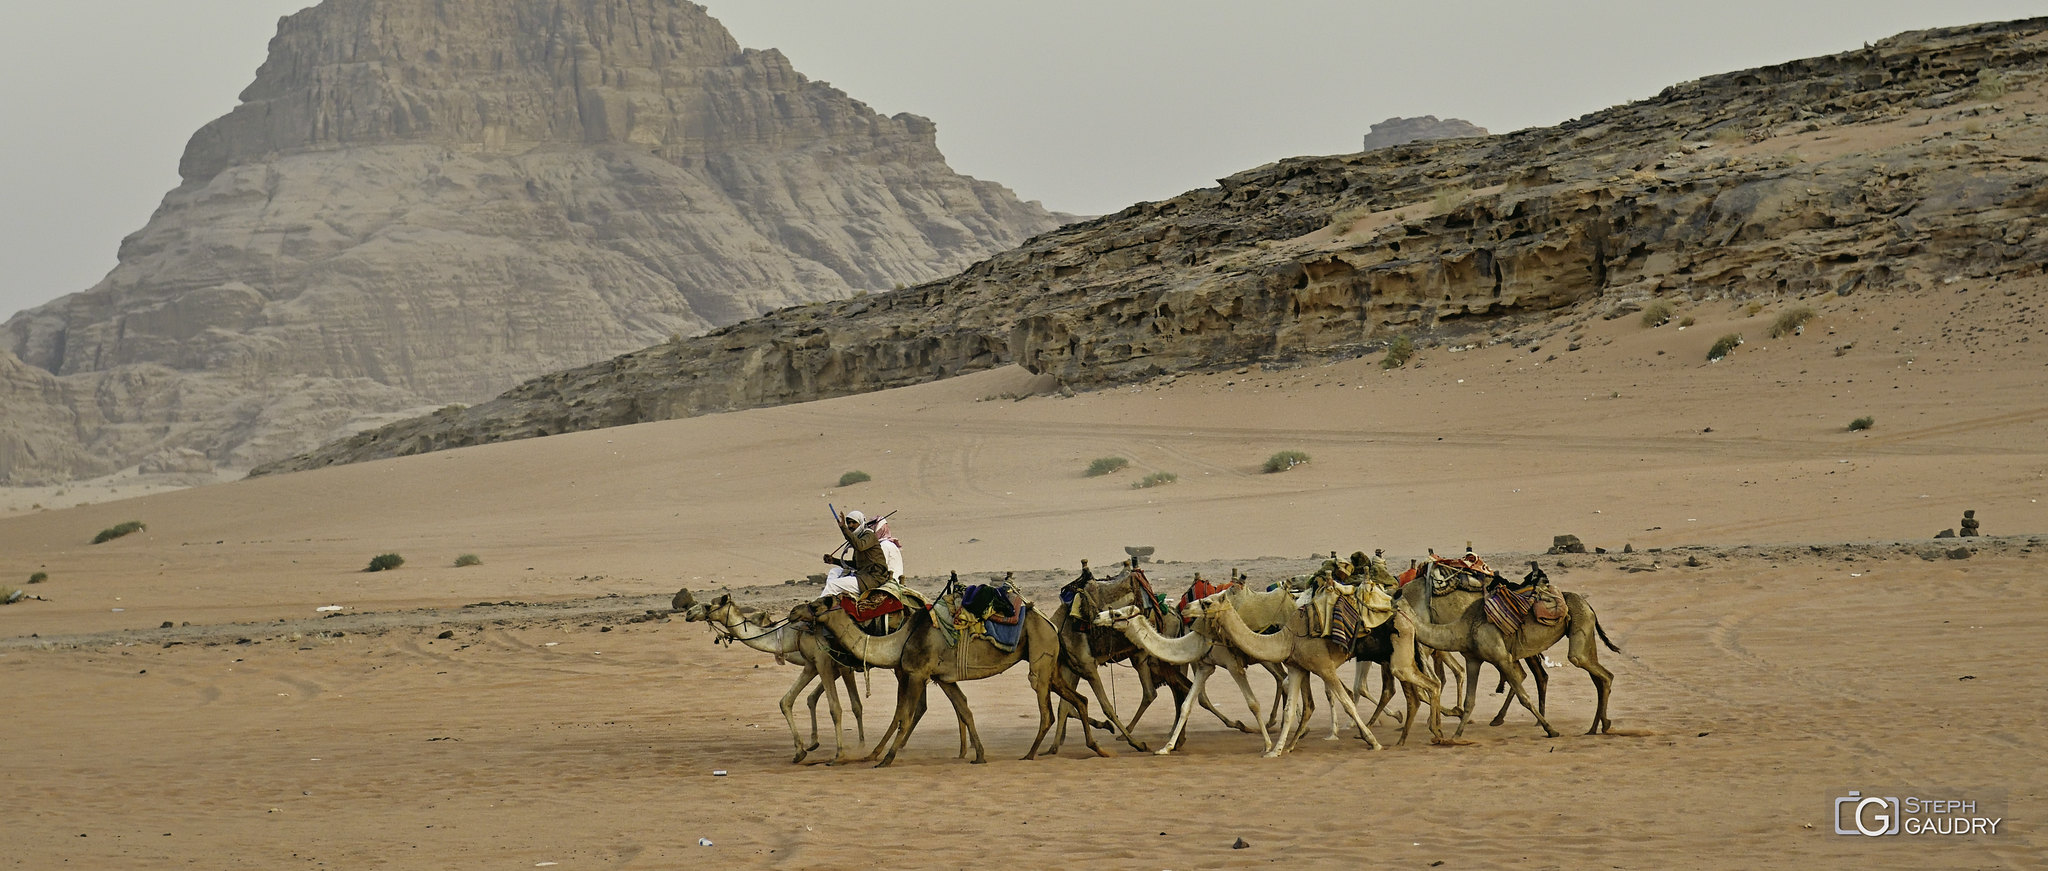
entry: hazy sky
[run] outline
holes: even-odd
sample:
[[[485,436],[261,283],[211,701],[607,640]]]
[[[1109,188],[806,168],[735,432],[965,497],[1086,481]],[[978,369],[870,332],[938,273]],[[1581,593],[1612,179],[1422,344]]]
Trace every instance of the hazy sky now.
[[[1466,119],[1497,132],[1558,122],[1704,75],[1843,50],[1908,29],[2048,14],[2041,3],[2012,0],[1694,0],[1690,2],[1533,2],[1529,0],[1035,0],[707,0],[710,9],[746,47],[780,47],[808,77],[829,81],[882,113],[913,112],[937,121],[940,145],[955,170],[999,182],[1056,210],[1094,214],[1208,185],[1216,178],[1289,155],[1354,152],[1368,126],[1389,116],[1432,114]],[[5,0],[0,39],[0,316],[91,286],[112,267],[120,238],[140,228],[177,178],[177,160],[190,134],[232,107],[260,64],[279,17],[311,4],[308,0]]]

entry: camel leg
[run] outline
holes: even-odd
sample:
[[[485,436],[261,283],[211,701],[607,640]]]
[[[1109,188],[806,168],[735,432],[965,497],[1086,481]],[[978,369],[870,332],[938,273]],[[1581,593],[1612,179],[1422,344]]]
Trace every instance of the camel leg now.
[[[1368,726],[1374,725],[1381,714],[1385,712],[1391,717],[1405,726],[1407,722],[1400,713],[1387,711],[1387,707],[1393,695],[1396,681],[1392,666],[1388,663],[1380,663],[1381,671],[1381,684],[1379,698],[1373,713],[1367,720]]]
[[[884,767],[893,763],[895,757],[914,729],[917,717],[914,713],[921,708],[927,687],[925,681],[918,681],[899,697],[895,713],[896,722],[892,727],[897,732],[875,767]]]
[[[866,762],[877,761],[883,755],[903,726],[902,710],[904,705],[911,695],[908,676],[900,671],[895,672],[897,683],[897,709],[892,712],[891,720],[868,754],[859,761]],[[918,716],[922,715],[923,698],[916,699],[918,706]]]
[[[841,669],[840,677],[845,686],[847,696],[850,702],[853,715],[856,721],[859,745],[865,745],[863,704],[858,691],[854,672],[849,669]]]
[[[1267,728],[1276,732],[1284,715],[1286,673],[1283,665],[1275,663],[1266,663],[1260,663],[1275,681],[1274,697],[1271,710],[1266,723]]]
[[[1087,714],[1086,698],[1079,693],[1076,681],[1059,679],[1064,675],[1056,666],[1046,667],[1035,660],[1031,664],[1031,682],[1038,701],[1040,713],[1040,725],[1024,760],[1035,759],[1054,718],[1051,697],[1056,692],[1065,703],[1076,710],[1085,744],[1098,755],[1106,757],[1112,755],[1094,740]]]
[[[835,752],[828,764],[839,764],[849,761],[847,749],[843,739],[843,711],[837,690],[837,667],[827,665],[833,671],[820,670],[821,688],[829,703],[834,735]],[[813,750],[817,745],[817,738],[813,735]],[[815,719],[815,707],[812,713]]]
[[[818,745],[814,742],[807,747],[794,718],[793,709],[795,701],[809,683],[817,677],[817,670],[807,662],[798,677],[789,690],[782,698],[779,706],[789,726],[796,749],[792,763],[801,763],[810,751]],[[812,707],[813,716],[815,719],[815,707]]]
[[[1392,651],[1388,662],[1381,665],[1402,685],[1407,714],[1402,725],[1402,735],[1398,743],[1404,744],[1418,716],[1419,704],[1426,703],[1431,707],[1429,724],[1435,744],[1446,744],[1441,727],[1442,710],[1441,699],[1442,682],[1420,666],[1418,655],[1419,648],[1410,635],[1397,632],[1393,640]]]
[[[1202,660],[1194,664],[1193,692],[1184,696],[1176,707],[1176,718],[1161,748],[1153,752],[1157,755],[1167,755],[1179,746],[1197,700],[1207,704],[1205,688],[1206,681],[1214,669],[1214,665]]]
[[[1140,752],[1149,752],[1149,747],[1135,738],[1130,731],[1129,722],[1122,719],[1115,710],[1110,693],[1105,689],[1099,668],[1090,666],[1079,669],[1081,676],[1086,679],[1114,732],[1118,734],[1128,743]]]
[[[1534,677],[1538,710],[1547,712],[1547,686],[1549,679],[1546,668],[1542,663],[1543,654],[1525,658],[1523,662]],[[1503,725],[1507,711],[1513,703],[1512,697],[1503,698],[1501,709],[1490,722],[1491,727]],[[1500,682],[1500,687],[1504,688],[1506,682],[1504,676]],[[1500,693],[1503,689],[1497,688],[1495,692]]]
[[[1367,726],[1357,709],[1348,688],[1339,675],[1336,664],[1327,664],[1326,670],[1317,674],[1324,682],[1326,695],[1334,695],[1334,701],[1350,718],[1373,750],[1380,750],[1384,748]],[[1335,720],[1335,711],[1332,712],[1333,724]]]
[[[1468,679],[1463,682],[1463,691],[1462,704],[1450,712],[1459,717],[1459,726],[1453,735],[1454,739],[1462,736],[1463,729],[1469,724],[1468,715],[1476,704],[1477,681]],[[1464,653],[1466,672],[1468,676],[1476,676],[1483,662],[1476,654]]]
[[[1461,723],[1466,716],[1474,694],[1466,692],[1468,685],[1468,672],[1477,668],[1476,661],[1467,656],[1462,662],[1447,651],[1431,650],[1435,665],[1435,680],[1440,686],[1446,684],[1446,669],[1455,680],[1455,690],[1450,694],[1453,699],[1467,699],[1466,707],[1455,708],[1444,712],[1460,718]]]
[[[1195,685],[1197,689],[1195,695],[1202,707],[1212,713],[1223,725],[1248,734],[1254,730],[1241,721],[1230,718],[1218,709],[1211,700],[1202,681],[1197,680]],[[1254,717],[1259,717],[1259,709],[1255,699],[1251,698],[1249,685],[1245,678],[1241,665],[1230,669],[1233,675],[1244,687]],[[1199,670],[1205,665],[1212,670],[1216,667],[1215,663],[1204,660],[1196,663],[1194,667]]]
[[[1589,627],[1591,619],[1581,620],[1578,614],[1573,613],[1569,637],[1568,658],[1572,664],[1587,671],[1595,686],[1597,699],[1595,715],[1591,726],[1586,734],[1608,733],[1612,725],[1607,713],[1613,674],[1598,661],[1594,629]],[[1592,613],[1590,607],[1585,608],[1588,618]]]
[[[1231,661],[1227,665],[1245,700],[1254,721],[1259,724],[1259,732],[1266,751],[1272,750],[1273,740],[1271,734],[1266,724],[1266,720],[1260,709],[1257,697],[1250,684],[1242,661]]]
[[[1547,736],[1554,738],[1560,735],[1549,723],[1543,714],[1537,710],[1523,686],[1524,673],[1518,661],[1502,657],[1495,661],[1496,667],[1501,669],[1503,674],[1507,676],[1509,688],[1515,698],[1536,717],[1538,723],[1544,730]]]
[[[973,764],[982,764],[986,762],[985,750],[980,740],[973,716],[963,692],[956,684],[948,682],[937,682],[938,686],[948,697],[967,736],[971,741],[974,752]]]
[[[1305,709],[1306,671],[1289,665],[1285,682],[1285,699],[1281,706],[1283,710],[1279,733],[1280,741],[1263,755],[1269,758],[1277,757],[1291,750],[1307,713]]]

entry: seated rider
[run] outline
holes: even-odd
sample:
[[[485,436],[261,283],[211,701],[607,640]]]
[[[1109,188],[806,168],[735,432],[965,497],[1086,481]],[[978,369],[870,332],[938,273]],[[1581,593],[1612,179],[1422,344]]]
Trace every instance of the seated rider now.
[[[886,517],[870,522],[859,510],[851,510],[840,518],[842,532],[848,543],[854,546],[854,552],[848,559],[835,556],[838,551],[824,555],[824,562],[829,566],[823,596],[862,595],[886,581],[902,581],[904,567],[900,542],[891,534]],[[879,564],[863,565],[863,554],[871,555],[878,549],[882,560]]]

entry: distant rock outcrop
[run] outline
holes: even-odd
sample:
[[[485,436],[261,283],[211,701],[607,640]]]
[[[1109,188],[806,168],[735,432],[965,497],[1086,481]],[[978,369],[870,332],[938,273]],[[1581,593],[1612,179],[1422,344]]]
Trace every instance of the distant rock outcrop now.
[[[268,57],[234,110],[194,134],[179,167],[183,178],[144,228],[122,242],[118,266],[97,286],[16,315],[0,327],[0,350],[76,385],[31,390],[60,406],[9,412],[0,437],[19,450],[0,453],[0,483],[85,475],[134,464],[164,448],[188,448],[231,468],[313,447],[380,413],[487,398],[520,380],[783,308],[932,280],[1056,226],[1062,219],[996,185],[956,174],[943,162],[931,121],[906,113],[887,118],[825,83],[806,80],[779,51],[744,50],[703,7],[677,0],[330,0],[282,20]],[[111,372],[130,389],[118,404],[83,385]],[[276,408],[280,390],[320,397],[318,409]],[[33,375],[0,373],[20,396]]]
[[[1394,117],[1372,125],[1369,133],[1364,136],[1362,150],[1368,151],[1420,141],[1480,136],[1489,135],[1486,129],[1460,119],[1439,119],[1433,115],[1406,118]]]
[[[871,297],[799,307],[528,382],[486,403],[387,426],[258,471],[283,471],[616,425],[808,400],[901,386],[1014,363],[1074,386],[1108,385],[1181,370],[1370,353],[1398,334],[1437,342],[1529,322],[1567,307],[1680,295],[1692,298],[1910,291],[1956,276],[2028,275],[2048,269],[2048,235],[2033,229],[2048,205],[2038,161],[2048,157],[2048,128],[1988,101],[1999,88],[2037,88],[2048,71],[2048,19],[1903,34],[1858,51],[1709,77],[1560,125],[1480,138],[1407,144],[1353,155],[1282,160],[1183,195],[1053,231],[943,281]],[[1808,134],[1863,124],[1883,128],[1867,147],[1829,146]]]

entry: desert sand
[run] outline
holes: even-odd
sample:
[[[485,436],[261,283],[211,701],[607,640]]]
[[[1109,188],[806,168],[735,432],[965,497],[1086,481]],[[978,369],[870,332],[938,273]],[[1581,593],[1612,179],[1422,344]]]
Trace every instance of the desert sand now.
[[[1923,293],[1683,304],[1686,330],[1588,311],[1383,370],[1375,359],[1247,367],[1062,398],[1015,368],[867,396],[547,438],[23,513],[0,519],[0,584],[48,572],[31,600],[0,608],[0,813],[7,830],[0,868],[1048,867],[2039,867],[2048,748],[2042,713],[2048,475],[2048,350],[2035,323],[2043,282],[1960,280]],[[1108,565],[1130,544],[1157,547],[1156,584],[1178,591],[1198,568],[1277,580],[1319,551],[1382,548],[1397,562],[1470,545],[1504,568],[1539,559],[1560,588],[1588,595],[1615,642],[1614,734],[1585,737],[1593,697],[1583,671],[1555,668],[1549,707],[1564,737],[1546,740],[1525,711],[1467,728],[1463,746],[1325,741],[1327,704],[1294,755],[1261,760],[1258,739],[1197,718],[1184,753],[1091,758],[1074,743],[1057,758],[1020,762],[1036,718],[1020,672],[967,687],[994,762],[959,762],[950,712],[936,706],[895,767],[789,765],[791,737],[775,707],[796,671],[662,613],[675,590],[720,591],[777,611],[813,592],[801,580],[836,541],[825,505],[895,514],[915,584],[933,590],[946,573],[1031,572],[1040,599],[1084,557]],[[1848,792],[1967,792],[2007,820],[1996,838],[1846,837],[1831,832],[1833,799]],[[885,725],[894,681],[877,675],[866,700],[869,739]],[[1799,304],[1818,312],[1801,335],[1767,338],[1772,318]],[[1575,534],[1607,554],[1542,555],[1559,533]],[[1973,508],[1988,538],[1934,541]],[[1306,451],[1313,461],[1277,475],[1259,468],[1277,450]],[[1726,361],[1705,363],[1707,347],[1731,331],[1748,338]],[[147,530],[95,546],[95,532],[130,519]],[[1155,706],[1138,735],[1157,744],[1171,716]],[[1090,459],[1129,458],[1124,472],[1086,478]],[[360,571],[385,551],[409,560],[397,572]],[[1244,709],[1227,685],[1211,693],[1226,712]],[[1137,681],[1122,669],[1117,698],[1128,709]],[[1168,486],[1133,488],[1153,471],[1178,475]],[[874,480],[835,488],[855,468]]]

